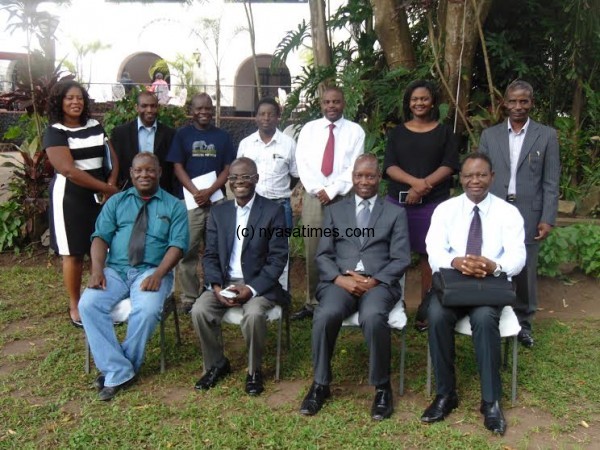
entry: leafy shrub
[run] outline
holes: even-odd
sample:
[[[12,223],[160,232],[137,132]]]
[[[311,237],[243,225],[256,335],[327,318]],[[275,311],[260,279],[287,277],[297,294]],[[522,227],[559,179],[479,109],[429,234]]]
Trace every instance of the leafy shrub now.
[[[600,277],[600,226],[592,224],[578,224],[565,227],[555,228],[545,241],[540,246],[538,266],[538,274],[546,276],[555,277],[562,276],[561,265],[573,263],[585,273],[595,277]]]
[[[18,203],[14,201],[7,201],[9,202],[0,203],[0,252],[9,249],[14,248],[18,251],[18,244],[20,240],[22,227],[25,221]]]

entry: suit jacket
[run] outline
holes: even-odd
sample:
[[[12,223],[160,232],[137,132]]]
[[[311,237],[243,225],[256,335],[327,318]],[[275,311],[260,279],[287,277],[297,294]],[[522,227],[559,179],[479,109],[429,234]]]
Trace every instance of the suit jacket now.
[[[516,200],[514,204],[519,210],[525,222],[525,243],[533,243],[537,232],[537,226],[541,221],[553,225],[557,215],[559,191],[560,165],[559,146],[556,132],[553,128],[542,125],[530,119],[519,158],[516,177]],[[480,142],[479,151],[489,156],[491,160],[495,176],[490,192],[499,197],[505,199],[507,195],[510,178],[510,153],[507,121],[483,131]]]
[[[248,235],[243,238],[241,257],[241,265],[245,283],[257,291],[257,295],[284,305],[289,302],[289,294],[283,290],[278,280],[285,267],[288,257],[288,240],[286,236],[284,211],[282,206],[256,194],[248,219],[247,228]],[[207,285],[218,284],[224,287],[229,278],[230,258],[236,234],[243,236],[242,230],[236,230],[236,214],[235,201],[231,200],[211,207],[206,229],[205,250],[202,260],[204,269],[204,278]]]
[[[119,163],[119,175],[118,180],[119,186],[123,186],[126,182],[130,180],[129,170],[131,167],[133,159],[139,151],[137,116],[136,119],[123,125],[114,128],[111,137],[111,142],[117,154]],[[165,160],[175,133],[174,129],[158,122],[154,142],[154,152],[158,158],[162,169],[162,175],[160,181],[160,186],[170,194],[174,194],[174,179],[173,164]]]
[[[344,199],[325,208],[323,224],[323,236],[320,240],[317,252],[316,261],[319,269],[321,283],[331,283],[338,275],[342,275],[348,270],[354,271],[358,262],[362,260],[365,272],[392,289],[400,289],[399,281],[411,261],[406,214],[404,209],[385,201],[377,195],[370,217],[368,228],[373,230],[373,237],[366,236],[362,245],[358,236],[347,235],[346,230],[357,228],[355,195],[350,195]]]

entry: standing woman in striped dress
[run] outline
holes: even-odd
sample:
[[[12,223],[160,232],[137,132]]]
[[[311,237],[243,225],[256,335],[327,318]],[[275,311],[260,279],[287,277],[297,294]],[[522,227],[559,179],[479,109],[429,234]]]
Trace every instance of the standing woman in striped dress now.
[[[50,162],[56,171],[50,186],[50,205],[49,212],[51,248],[62,257],[63,279],[69,298],[69,314],[72,325],[81,328],[81,321],[78,309],[81,287],[84,255],[90,251],[90,237],[94,230],[95,221],[103,203],[109,197],[117,192],[116,181],[118,172],[117,159],[113,149],[109,146],[112,157],[112,170],[107,174],[103,164],[106,152],[105,145],[108,141],[103,128],[98,121],[90,118],[90,103],[87,91],[76,81],[57,82],[50,94],[49,105],[49,114],[50,124],[44,133],[43,146]]]

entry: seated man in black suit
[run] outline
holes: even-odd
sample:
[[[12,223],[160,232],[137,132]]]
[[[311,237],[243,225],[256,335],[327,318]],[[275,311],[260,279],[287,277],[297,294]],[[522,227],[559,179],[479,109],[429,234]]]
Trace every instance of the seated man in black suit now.
[[[370,414],[375,421],[390,417],[393,411],[393,398],[390,380],[391,331],[388,322],[388,315],[402,295],[399,281],[410,262],[407,224],[405,211],[385,201],[377,195],[381,174],[376,157],[367,153],[357,158],[352,174],[354,195],[325,208],[322,237],[319,243],[316,260],[320,275],[316,296],[319,302],[313,317],[312,342],[314,381],[300,408],[300,412],[305,415],[314,415],[321,409],[326,398],[330,396],[331,361],[337,336],[344,319],[355,312],[359,311],[359,321],[370,352],[369,371],[369,384],[376,386],[376,394]],[[359,228],[361,233],[354,234]]]
[[[134,156],[140,152],[148,152],[153,153],[158,157],[162,171],[162,175],[160,179],[160,187],[170,193],[174,195],[174,181],[173,164],[165,160],[175,133],[174,129],[156,121],[159,107],[157,97],[150,91],[141,91],[138,95],[135,107],[138,117],[131,122],[115,127],[111,135],[111,141],[119,160],[119,172],[118,183],[121,188],[129,182],[129,173]]]
[[[487,276],[498,276],[504,271],[510,278],[519,273],[525,264],[524,222],[516,207],[489,193],[494,176],[490,159],[485,154],[471,153],[463,162],[459,178],[465,193],[442,203],[435,209],[426,239],[427,251],[433,274],[443,268],[453,268],[468,276],[483,278]],[[506,423],[500,405],[502,389],[500,373],[501,355],[501,342],[499,323],[502,307],[482,306],[457,308],[442,306],[437,295],[433,295],[428,309],[429,333],[429,342],[438,395],[422,415],[421,421],[428,423],[440,421],[458,406],[454,366],[454,329],[456,322],[466,315],[469,315],[480,377],[482,398],[480,410],[484,417],[484,424],[491,432],[503,435],[506,429]]]
[[[284,211],[282,206],[255,193],[258,176],[256,164],[251,159],[243,157],[233,161],[229,168],[228,180],[235,199],[212,207],[207,225],[205,253],[203,257],[204,277],[208,289],[197,300],[191,310],[193,326],[200,340],[205,373],[195,385],[196,389],[206,390],[215,386],[217,382],[231,371],[229,361],[224,355],[221,334],[221,320],[228,308],[240,305],[243,309],[242,330],[248,349],[248,373],[246,381],[246,392],[251,395],[258,395],[264,390],[261,369],[261,365],[267,330],[266,313],[278,303],[289,302],[289,296],[282,288],[278,280],[285,267],[288,256],[288,240],[283,232],[286,225]]]

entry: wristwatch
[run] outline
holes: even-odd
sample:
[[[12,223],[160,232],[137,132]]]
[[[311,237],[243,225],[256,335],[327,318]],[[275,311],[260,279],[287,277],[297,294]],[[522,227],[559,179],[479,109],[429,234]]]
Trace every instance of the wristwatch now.
[[[495,277],[499,277],[502,272],[502,268],[500,264],[496,263],[496,266],[493,272],[493,276]]]

